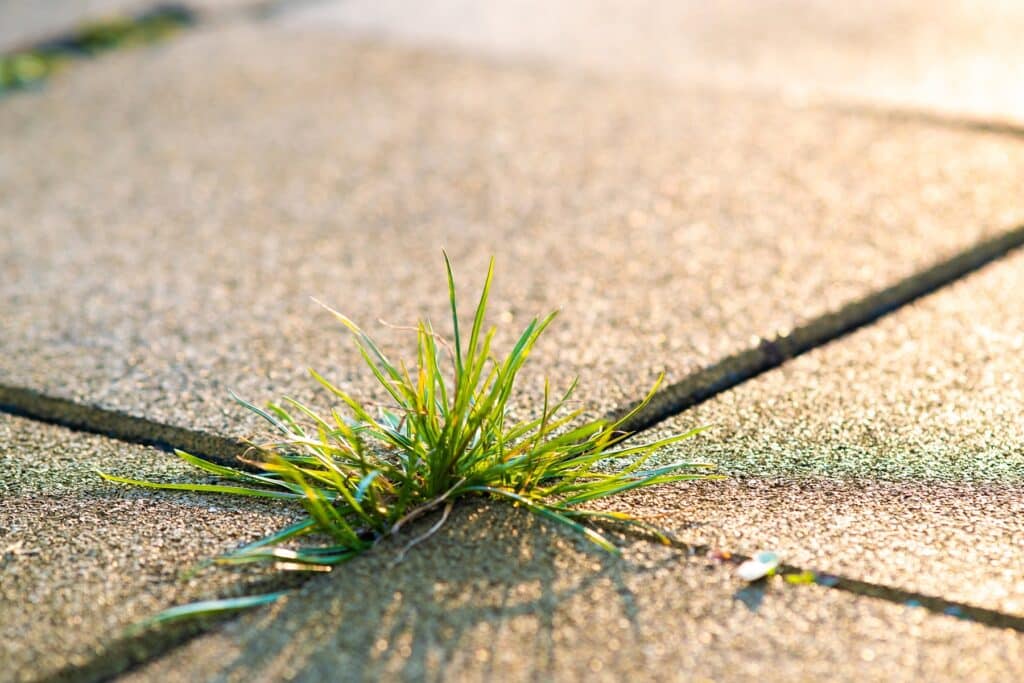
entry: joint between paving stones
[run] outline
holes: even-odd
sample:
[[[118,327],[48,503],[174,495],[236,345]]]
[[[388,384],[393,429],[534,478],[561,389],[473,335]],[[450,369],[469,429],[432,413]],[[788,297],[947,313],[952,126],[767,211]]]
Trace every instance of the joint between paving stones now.
[[[75,430],[97,434],[128,442],[152,446],[164,451],[182,450],[226,466],[252,468],[238,458],[250,447],[245,442],[211,433],[169,425],[118,411],[47,395],[28,388],[0,384],[0,411]]]
[[[794,588],[804,585],[815,585],[859,596],[877,599],[911,608],[921,608],[933,613],[977,623],[989,627],[1010,629],[1024,634],[1024,617],[935,596],[825,572],[819,572],[787,564],[780,564],[773,574],[787,580]],[[668,537],[668,545],[689,555],[712,555],[707,546],[690,544],[673,537]],[[746,554],[718,551],[714,555],[728,564],[737,565],[752,559]],[[651,542],[660,542],[652,537],[644,537]]]
[[[1024,138],[1024,124],[1013,122],[1009,120],[987,119],[979,116],[961,115],[936,111],[911,108],[891,107],[861,103],[849,104],[823,103],[819,105],[822,109],[855,116],[882,120],[890,122],[904,122],[967,132],[1000,135],[1019,139]]]
[[[937,290],[1024,246],[1024,226],[1019,226],[975,245],[923,271],[918,272],[889,287],[847,304],[837,311],[822,315],[773,340],[763,339],[757,345],[727,357],[659,391],[646,406],[620,425],[621,432],[634,435],[809,351],[836,340]],[[0,411],[128,442],[153,446],[166,451],[180,449],[224,465],[253,467],[238,460],[250,445],[242,441],[207,432],[165,424],[119,411],[48,395],[32,389],[0,383]],[[639,401],[610,412],[607,419],[616,421],[633,410]]]
[[[93,57],[128,46],[163,41],[174,33],[201,24],[227,24],[237,21],[271,19],[294,6],[305,4],[316,0],[266,0],[262,2],[215,10],[201,10],[184,3],[157,3],[152,8],[132,16],[113,15],[83,22],[81,26],[50,37],[28,43],[0,53],[0,97],[12,95],[18,92],[30,90],[44,83],[67,63]]]
[[[104,647],[103,651],[82,664],[70,665],[46,677],[39,679],[35,683],[99,683],[138,668],[239,616],[236,611],[189,621],[174,622],[160,627],[123,635]],[[992,628],[1004,628],[1024,633],[1024,617],[884,585],[833,574],[810,571],[783,563],[774,574],[784,580],[788,577],[813,577],[807,581],[794,581],[790,587],[797,589],[804,585],[814,585],[863,597],[877,599],[911,608],[921,608],[933,613],[968,621]],[[285,574],[260,584],[257,592],[273,592],[298,588],[311,579],[313,575]],[[668,545],[688,556],[704,555],[710,557],[709,548],[668,537]],[[718,553],[728,565],[737,565],[751,558],[738,553]],[[655,543],[665,543],[664,537],[658,539],[639,533],[640,540]],[[771,578],[759,580],[762,584]]]
[[[119,637],[103,646],[102,651],[80,664],[70,664],[47,676],[37,679],[34,683],[99,683],[127,673],[165,654],[222,624],[239,616],[238,612],[226,612],[193,619],[170,622],[154,628],[128,629]],[[254,593],[267,593],[296,589],[308,581],[311,576],[289,573],[283,573],[251,587]]]
[[[634,435],[782,364],[787,361],[840,338],[958,280],[1024,245],[1024,226],[1019,226],[977,244],[927,269],[913,274],[893,285],[845,305],[837,311],[824,314],[774,339],[762,339],[756,347],[747,349],[727,357],[657,392],[647,405],[620,425],[621,432]],[[610,420],[617,421],[637,407],[639,401],[608,414]]]
[[[728,357],[658,392],[647,406],[623,424],[622,430],[633,435],[804,353],[839,338],[953,282],[1024,245],[1024,225],[980,243],[891,286],[799,326],[790,333],[771,340],[761,340],[758,345]],[[0,384],[0,410],[65,427],[165,449],[182,449],[222,464],[238,466],[238,457],[247,449],[246,443],[218,435],[165,424],[113,410],[47,395],[33,389]],[[163,655],[234,616],[229,613],[218,619],[169,626],[154,634],[126,635],[107,646],[104,652],[79,665],[72,665],[42,680],[47,681],[103,681]],[[1024,618],[949,600],[839,576],[815,574],[828,580],[813,583],[852,594],[915,607],[992,627],[1024,631]],[[284,578],[270,584],[275,588],[300,586],[304,579]],[[707,549],[679,542],[671,544],[692,555]],[[809,573],[797,567],[782,566],[778,573],[785,575]],[[629,413],[629,407],[618,410],[612,416]],[[730,555],[735,561],[746,559],[741,555]]]

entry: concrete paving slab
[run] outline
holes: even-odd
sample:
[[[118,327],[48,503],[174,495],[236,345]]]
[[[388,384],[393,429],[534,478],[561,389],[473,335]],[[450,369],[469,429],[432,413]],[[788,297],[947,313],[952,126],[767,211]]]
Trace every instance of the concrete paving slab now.
[[[176,459],[164,453],[0,414],[0,611],[0,678],[6,681],[38,680],[69,665],[81,664],[101,654],[133,624],[172,606],[193,600],[252,593],[256,585],[270,576],[270,570],[206,571],[190,581],[181,578],[182,572],[209,558],[284,526],[295,512],[281,506],[188,494],[172,496],[103,483],[94,470],[174,481],[195,480],[195,475]]]
[[[317,578],[280,605],[248,615],[122,679],[127,681],[399,680],[646,680],[1001,680],[1017,678],[1024,669],[1024,636],[878,600],[857,597],[820,587],[770,583],[763,592],[747,589],[729,568],[648,544],[632,545],[621,560],[581,548],[562,533],[528,519],[525,513],[504,507],[486,510],[463,508],[439,535],[410,552],[400,564],[392,566],[394,552],[385,550],[355,561],[325,578]]]
[[[660,488],[606,502],[610,508],[629,511],[669,530],[685,542],[751,555],[761,551],[777,552],[786,562],[798,566],[1019,616],[1024,615],[1024,560],[1018,542],[1024,535],[1024,484],[971,484],[862,481],[849,481],[821,478],[762,478],[738,477],[722,482]]]
[[[734,473],[815,474],[851,478],[959,482],[1024,483],[1024,386],[1021,382],[1020,351],[1024,342],[1024,296],[1020,295],[1024,255],[1012,255],[842,340],[816,350],[696,408],[670,428],[693,423],[715,423],[714,436],[689,443]]]
[[[469,299],[489,256],[498,255],[498,277],[492,311],[505,330],[523,327],[530,316],[561,306],[564,315],[535,353],[557,386],[581,374],[581,399],[599,409],[637,398],[663,369],[671,380],[750,343],[752,335],[770,335],[910,273],[986,235],[1020,223],[1019,177],[1024,147],[1000,138],[786,107],[770,99],[640,84],[343,41],[322,32],[265,26],[192,32],[159,49],[111,55],[31,98],[0,102],[0,129],[8,142],[0,167],[0,247],[7,332],[0,343],[0,372],[4,381],[173,423],[237,435],[251,428],[225,400],[229,387],[257,403],[284,393],[317,397],[303,370],[311,364],[360,394],[364,375],[337,324],[307,299],[312,294],[338,307],[408,354],[409,333],[372,324],[378,317],[402,325],[425,313],[437,321],[446,318],[440,252],[446,246]]]
[[[715,2],[658,0],[608,2],[604,0],[572,0],[552,5],[541,0],[508,0],[489,4],[462,0],[430,0],[417,3],[414,11],[402,0],[334,0],[300,8],[290,21],[419,45],[442,46],[518,60],[534,59],[609,72],[744,89],[761,88],[795,96],[934,110],[951,114],[1024,122],[1024,100],[1017,85],[1024,76],[1019,38],[1024,25],[1024,7],[1008,0],[924,2],[920,0],[847,4],[818,0],[730,0]]]
[[[738,478],[719,487],[670,489],[636,496],[633,509],[678,529],[684,539],[749,553],[765,548],[777,550],[794,563],[1024,615],[1024,557],[1019,550],[1024,531],[1024,454],[1021,417],[1024,407],[1019,360],[1024,337],[1024,297],[1019,295],[1024,257],[1017,254],[850,336],[810,353],[719,396],[658,428],[664,432],[713,423],[711,432],[662,454],[659,459],[708,458]]]

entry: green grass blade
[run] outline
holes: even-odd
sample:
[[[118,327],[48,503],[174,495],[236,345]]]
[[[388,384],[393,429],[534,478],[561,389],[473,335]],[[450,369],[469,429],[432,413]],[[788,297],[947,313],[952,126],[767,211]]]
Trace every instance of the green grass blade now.
[[[201,601],[175,607],[163,611],[143,623],[144,626],[158,625],[181,620],[248,609],[272,603],[286,595],[286,591],[242,597]]]
[[[219,564],[268,562],[280,569],[326,570],[373,547],[412,519],[467,496],[484,495],[519,506],[579,534],[607,552],[618,552],[614,544],[593,526],[617,524],[667,538],[642,521],[622,513],[586,510],[576,506],[634,489],[690,480],[719,478],[708,463],[680,463],[652,468],[648,463],[655,451],[697,434],[703,428],[638,446],[622,447],[621,425],[650,403],[662,380],[618,423],[583,420],[584,411],[569,404],[577,385],[575,379],[557,402],[552,400],[550,383],[545,381],[539,416],[517,421],[512,417],[517,379],[541,336],[553,322],[558,312],[530,320],[503,357],[492,351],[497,329],[486,325],[496,259],[490,259],[464,347],[453,270],[447,253],[444,258],[454,345],[437,335],[427,319],[416,324],[415,366],[391,362],[374,340],[348,317],[317,301],[342,324],[374,379],[382,387],[389,405],[358,401],[311,369],[311,376],[337,399],[337,406],[323,415],[291,398],[260,408],[231,394],[238,403],[270,423],[284,437],[258,446],[262,473],[253,473],[177,452],[183,461],[228,483],[159,483],[99,473],[107,481],[158,489],[262,497],[300,503],[306,515],[274,533],[216,559]],[[277,598],[278,594],[192,604],[160,614],[158,620],[172,620],[263,604]],[[309,545],[294,548],[300,538]]]
[[[445,263],[451,312],[453,325],[453,330],[455,353],[455,366],[456,375],[455,380],[457,385],[463,372],[463,359],[458,317],[456,290],[451,264],[447,253],[442,251]]]
[[[287,482],[220,465],[179,450],[175,449],[174,454],[187,463],[199,469],[224,478],[262,484],[270,487],[291,489]]]
[[[146,481],[111,475],[98,471],[99,476],[108,481],[153,489],[174,490],[193,492],[212,493],[289,500],[300,500],[304,497],[300,494],[223,485],[176,483],[166,483]]]
[[[263,409],[241,398],[231,390],[228,391],[232,399],[250,411],[255,413],[272,425],[279,431],[287,435],[292,433],[288,427],[275,416]]]

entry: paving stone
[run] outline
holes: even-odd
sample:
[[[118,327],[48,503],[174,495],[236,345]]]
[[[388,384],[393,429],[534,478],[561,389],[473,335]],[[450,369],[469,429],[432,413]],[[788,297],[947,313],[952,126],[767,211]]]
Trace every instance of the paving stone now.
[[[749,553],[762,548],[779,549],[792,562],[1024,615],[1024,561],[1019,548],[1024,532],[1024,454],[1021,418],[1024,402],[1019,364],[1024,336],[1024,296],[1019,295],[1024,255],[1015,255],[829,346],[825,346],[701,405],[660,428],[661,433],[713,423],[712,431],[659,456],[659,460],[706,458],[739,478],[720,489],[673,489],[637,496],[634,509],[682,530],[684,538]]]
[[[446,318],[440,249],[447,247],[468,301],[474,295],[489,255],[499,257],[492,318],[506,330],[521,329],[530,316],[560,307],[563,315],[536,351],[538,372],[551,373],[557,387],[579,374],[585,405],[603,409],[640,395],[664,369],[671,380],[748,345],[753,335],[770,335],[902,277],[1021,219],[1019,177],[1024,147],[1002,138],[788,107],[766,98],[657,86],[345,41],[323,32],[265,26],[195,31],[151,50],[117,53],[61,79],[36,97],[0,102],[0,131],[7,142],[0,166],[0,256],[6,331],[0,343],[0,375],[8,382],[181,425],[236,435],[251,429],[225,399],[229,388],[258,403],[287,392],[304,399],[317,396],[303,369],[310,364],[360,395],[368,390],[357,358],[332,318],[308,300],[312,294],[342,309],[409,358],[410,333],[373,324],[375,319],[406,325],[421,315]],[[540,385],[536,372],[527,379],[534,398]]]
[[[754,478],[742,476],[721,482],[663,487],[606,502],[613,509],[629,511],[669,530],[687,542],[752,555],[761,551],[774,551],[790,564],[1019,616],[1024,615],[1024,563],[1019,546],[1024,533],[1024,484],[994,484],[883,482],[866,475],[862,482],[821,478]]]
[[[414,549],[395,567],[393,551],[380,550],[312,582],[282,604],[245,617],[127,676],[124,680],[443,680],[618,680],[638,676],[648,680],[1002,680],[1018,678],[1024,669],[1024,635],[1011,630],[998,630],[913,608],[812,586],[790,586],[776,579],[762,589],[745,587],[730,568],[648,544],[631,545],[621,560],[579,547],[560,532],[528,519],[525,512],[502,509],[460,511],[439,535]]]
[[[188,467],[164,453],[0,414],[0,605],[0,678],[6,681],[38,680],[70,664],[80,664],[106,652],[105,648],[133,624],[171,606],[198,599],[247,594],[270,570],[206,571],[187,581],[179,575],[199,562],[282,527],[294,515],[280,506],[190,494],[168,495],[103,482],[94,470],[168,481],[197,480]]]
[[[401,0],[339,0],[300,6],[288,20],[318,27],[421,45],[440,46],[516,60],[530,59],[650,78],[783,92],[792,97],[818,96],[853,103],[931,109],[950,114],[1024,122],[1024,101],[1017,86],[1023,76],[1019,36],[1024,26],[1024,11],[1020,3],[1004,0],[925,2],[921,0],[848,4],[817,0],[728,0],[721,2],[646,0],[640,3],[573,0],[552,5],[539,0],[476,3],[463,0],[429,0],[417,3],[414,12]]]
[[[704,404],[668,428],[694,423],[715,423],[714,436],[690,444],[734,473],[820,474],[850,478],[959,482],[966,481],[1021,484],[1024,480],[1024,422],[1024,386],[1020,369],[1020,350],[1024,345],[1024,297],[1020,293],[1024,256],[1017,253],[842,340],[813,351]]]

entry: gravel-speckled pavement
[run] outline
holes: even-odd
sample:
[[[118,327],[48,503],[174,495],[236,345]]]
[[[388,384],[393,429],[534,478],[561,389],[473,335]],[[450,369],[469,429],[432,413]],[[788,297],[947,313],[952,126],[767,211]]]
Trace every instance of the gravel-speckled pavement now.
[[[192,32],[166,46],[120,53],[58,79],[43,93],[0,103],[0,133],[7,142],[0,162],[1,296],[9,302],[0,352],[0,371],[8,382],[185,426],[241,434],[250,429],[226,399],[229,388],[260,404],[283,393],[315,398],[304,368],[312,366],[355,391],[364,391],[357,359],[339,325],[308,298],[318,296],[408,353],[411,335],[374,322],[409,325],[420,315],[446,317],[441,247],[449,251],[469,302],[490,254],[499,259],[492,311],[504,330],[521,329],[532,316],[560,307],[563,314],[537,350],[536,365],[561,386],[579,374],[581,399],[603,409],[637,397],[664,370],[671,381],[698,367],[907,275],[985,236],[1024,222],[1016,170],[1024,166],[1024,141],[789,107],[773,100],[699,89],[676,89],[340,40],[324,32],[263,26]],[[533,393],[541,386],[536,372],[528,381]]]
[[[901,108],[926,114],[1024,124],[1024,99],[1018,86],[1024,74],[1019,37],[1024,20],[1024,7],[1013,0],[897,0],[853,5],[823,0],[645,0],[638,2],[595,0],[563,0],[555,4],[539,0],[510,0],[485,4],[463,0],[419,0],[413,12],[403,0],[346,0],[311,3],[291,14],[290,22],[391,41],[473,52],[509,60],[542,60],[626,76],[776,93],[798,100],[810,98],[857,107]]]
[[[296,511],[249,500],[242,502],[192,494],[166,495],[102,482],[96,470],[128,477],[144,472],[147,478],[165,481],[196,481],[192,468],[165,453],[0,413],[0,680],[32,680],[102,654],[105,644],[121,636],[129,627],[166,608],[192,600],[243,594],[269,571],[208,571],[189,581],[180,575],[201,561],[258,538],[288,523]]]
[[[986,2],[977,10],[906,2],[863,15],[814,2],[715,7],[653,2],[635,23],[580,0],[563,4],[542,31],[516,3],[453,15],[453,2],[425,2],[415,23],[389,3],[326,3],[260,21],[242,13],[203,25],[161,45],[118,52],[65,70],[40,90],[0,99],[0,302],[0,381],[185,427],[242,437],[257,428],[225,401],[230,388],[259,403],[285,393],[323,403],[303,374],[311,364],[360,394],[370,388],[337,324],[307,299],[313,294],[344,310],[402,352],[415,316],[445,317],[441,247],[451,253],[468,302],[491,253],[499,258],[492,319],[507,331],[556,306],[563,314],[537,352],[521,406],[529,410],[543,373],[559,384],[581,375],[580,399],[596,410],[634,399],[664,370],[670,380],[861,297],[1024,220],[1020,193],[1024,140],[933,122],[843,110],[852,100],[1014,120],[1022,115],[1011,89],[985,86],[1013,81],[1019,9]],[[1024,676],[1024,634],[893,602],[780,580],[747,590],[727,564],[633,540],[621,559],[604,556],[514,510],[466,506],[433,538],[397,563],[389,546],[129,673],[129,680],[511,679],[1012,680]],[[684,541],[734,552],[776,551],[793,564],[987,609],[1019,622],[1024,615],[1024,458],[1019,357],[1024,338],[1023,256],[1011,256],[874,324],[773,370],[661,425],[652,434],[710,423],[715,429],[663,456],[711,459],[733,478],[631,494],[614,503],[671,529]],[[126,489],[99,481],[93,469],[180,480],[187,470],[164,452],[0,414],[0,679],[31,680],[97,658],[133,622],[179,600],[241,593],[266,573],[207,572],[205,582],[179,580],[180,570],[286,522],[291,512],[262,504]],[[34,18],[0,30],[0,40],[37,31]],[[680,23],[701,40],[673,40]]]
[[[648,544],[630,545],[621,561],[584,548],[516,510],[463,511],[440,536],[393,565],[394,553],[384,550],[333,575],[315,580],[275,609],[247,616],[126,678],[133,681],[412,680],[643,680],[889,681],[1014,679],[1024,662],[1024,637],[1015,631],[1003,631],[883,601],[863,599],[817,586],[791,586],[775,581],[764,590],[746,589],[727,567]]]

